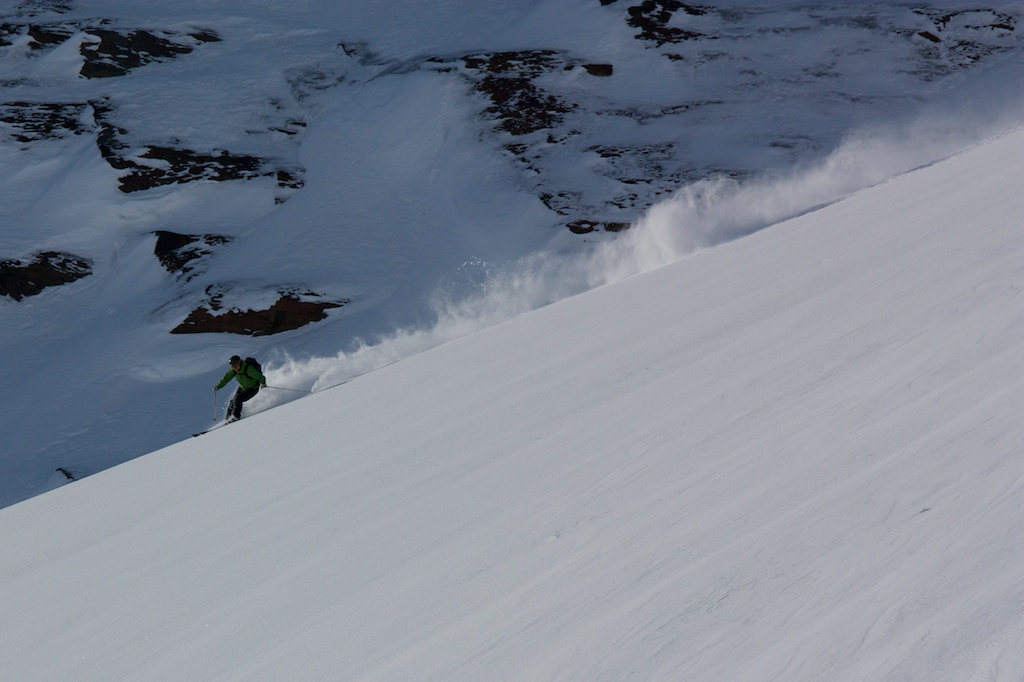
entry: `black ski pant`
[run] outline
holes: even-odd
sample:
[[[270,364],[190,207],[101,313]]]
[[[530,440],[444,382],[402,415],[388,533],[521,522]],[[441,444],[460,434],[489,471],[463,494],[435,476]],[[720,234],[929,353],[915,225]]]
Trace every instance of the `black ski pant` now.
[[[243,403],[254,397],[259,392],[259,385],[249,389],[243,389],[240,385],[228,404],[227,416],[236,420],[240,418]]]

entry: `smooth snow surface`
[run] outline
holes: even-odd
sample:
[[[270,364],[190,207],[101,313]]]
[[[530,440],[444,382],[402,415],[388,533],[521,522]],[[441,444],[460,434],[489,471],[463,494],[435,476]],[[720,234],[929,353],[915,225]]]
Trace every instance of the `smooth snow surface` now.
[[[1024,678],[1024,478],[1024,374],[1023,129],[736,241],[517,317],[194,440],[188,440],[0,511],[5,550],[0,565],[0,678],[7,680],[597,680],[1018,682]]]

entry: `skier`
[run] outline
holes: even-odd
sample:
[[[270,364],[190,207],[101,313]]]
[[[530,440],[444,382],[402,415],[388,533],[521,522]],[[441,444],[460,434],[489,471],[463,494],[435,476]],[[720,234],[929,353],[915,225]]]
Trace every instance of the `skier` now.
[[[242,360],[239,356],[235,355],[229,359],[230,368],[219,383],[213,388],[215,392],[229,383],[233,377],[238,381],[239,386],[229,403],[225,422],[230,423],[241,418],[242,405],[257,394],[260,388],[266,388],[266,380],[258,364],[253,364],[252,359]]]

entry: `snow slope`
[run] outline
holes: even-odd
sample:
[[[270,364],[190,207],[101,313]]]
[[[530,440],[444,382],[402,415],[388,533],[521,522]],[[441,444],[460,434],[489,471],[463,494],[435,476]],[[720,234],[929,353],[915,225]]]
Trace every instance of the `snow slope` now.
[[[969,150],[736,241],[512,319],[194,440],[188,440],[0,511],[6,550],[0,563],[1,678],[44,680],[178,679],[515,680],[905,680],[1015,682],[1024,678],[1024,528],[1022,332],[1024,129],[1019,128]]]
[[[80,478],[164,446],[209,424],[212,410],[223,410],[227,392],[211,403],[210,392],[232,354],[259,356],[276,385],[317,390],[517,314],[750,232],[962,149],[1019,121],[1024,40],[1019,1],[898,3],[722,2],[707,6],[590,0],[306,2],[99,0],[0,0],[0,265],[55,250],[91,260],[92,275],[16,302],[0,294],[0,507],[66,481],[58,467]],[[170,334],[191,312],[220,303],[223,312],[265,308],[283,292],[346,303],[319,322],[274,335]],[[218,158],[221,153],[254,157],[293,178],[283,185],[265,171],[243,180],[178,182],[125,193],[119,186],[142,169],[158,173],[173,163],[147,154],[155,147]],[[553,101],[555,123],[522,136],[505,131],[484,88],[486,55],[519,55],[529,83],[505,114]],[[122,77],[83,78],[83,57],[108,31],[126,37],[144,30],[182,42],[191,52],[145,62]],[[570,222],[634,223],[681,187],[692,199],[654,208],[696,227],[683,235],[669,231],[569,233]],[[160,230],[216,242],[185,271],[168,271],[154,253]],[[271,390],[249,405],[264,411],[299,394]],[[652,38],[634,20],[654,19],[668,16]],[[594,76],[583,65],[614,66],[612,75]],[[777,174],[809,180],[774,185]],[[65,113],[46,131],[54,106]],[[662,43],[674,31],[693,39]]]

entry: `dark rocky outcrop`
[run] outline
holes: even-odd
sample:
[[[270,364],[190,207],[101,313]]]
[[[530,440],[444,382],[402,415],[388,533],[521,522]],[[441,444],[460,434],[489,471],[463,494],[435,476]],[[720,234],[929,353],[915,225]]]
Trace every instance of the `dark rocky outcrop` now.
[[[579,134],[570,121],[570,117],[580,111],[580,104],[541,87],[537,82],[541,77],[568,73],[580,69],[593,77],[606,78],[614,74],[614,65],[606,63],[590,63],[557,50],[528,50],[472,54],[463,57],[460,72],[471,81],[475,90],[486,96],[490,104],[482,111],[486,117],[496,121],[495,129],[519,139],[502,144],[522,168],[542,178],[544,173],[537,163],[554,147]],[[579,215],[582,202],[581,194],[573,190],[542,186],[538,190],[538,196],[547,207],[564,216]],[[604,221],[581,219],[569,224],[569,229],[579,233],[594,231],[579,226],[590,224],[603,225]],[[627,223],[607,223],[621,226]]]
[[[613,76],[614,68],[612,64],[600,63],[602,64],[582,64],[582,66],[591,76],[606,77]]]
[[[223,181],[270,177],[283,189],[298,189],[304,185],[304,169],[276,160],[222,150],[200,151],[166,145],[134,145],[129,142],[129,131],[115,123],[116,109],[109,99],[103,98],[87,102],[30,102],[20,101],[0,103],[0,130],[19,142],[28,143],[95,132],[97,146],[103,159],[114,169],[125,172],[119,179],[119,188],[127,193],[173,184],[181,184],[199,180]],[[286,127],[275,127],[270,130],[293,136],[306,126],[304,122],[292,119]]]
[[[1017,23],[1015,16],[999,11],[980,8],[950,12],[926,6],[918,6],[913,9],[914,13],[926,18],[931,26],[912,32],[912,38],[916,39],[922,63],[915,71],[922,79],[931,80],[977,64],[994,55],[1012,48],[1011,44],[1003,40],[1015,34]]]
[[[202,30],[186,34],[164,31],[155,32],[144,30],[121,30],[102,28],[91,28],[86,31],[99,40],[95,42],[83,42],[80,51],[85,60],[80,72],[85,78],[98,78],[122,76],[131,70],[152,62],[164,61],[192,51],[198,43],[220,41],[219,36],[212,30]]]
[[[785,36],[822,31],[823,43],[832,27],[872,33],[907,49],[893,73],[930,81],[973,66],[1004,50],[1021,50],[1016,14],[980,6],[955,10],[926,3],[897,4],[843,3],[809,5],[799,12],[763,2],[730,7],[666,0],[598,0],[592,7],[623,23],[644,47],[678,64],[680,72],[690,75],[723,68],[736,79],[730,90],[688,101],[684,87],[675,101],[670,69],[664,82],[665,98],[632,107],[604,96],[602,80],[620,73],[613,64],[601,62],[600,45],[593,45],[585,59],[559,49],[530,49],[391,59],[360,39],[340,42],[332,55],[284,71],[294,103],[277,98],[273,122],[246,133],[297,140],[306,123],[286,110],[330,88],[365,79],[431,70],[465,80],[478,96],[490,143],[522,171],[520,183],[559,216],[559,222],[575,232],[603,230],[605,225],[623,225],[682,183],[720,172],[735,177],[751,171],[747,168],[718,168],[718,161],[686,157],[686,136],[699,135],[720,108],[770,84],[773,73],[759,64],[761,56],[744,48],[760,35]],[[97,92],[93,102],[30,103],[19,91],[18,101],[0,105],[0,132],[23,144],[87,133],[94,134],[103,159],[120,172],[120,190],[131,192],[201,180],[274,179],[278,203],[303,185],[303,169],[283,161],[223,149],[197,148],[173,139],[139,139],[114,104]],[[0,47],[17,42],[41,53],[83,34],[81,77],[101,80],[185,55],[221,38],[207,28],[164,30],[156,26],[124,27],[109,19],[68,19],[69,0],[20,0],[12,13],[0,17]],[[845,59],[857,55],[840,44],[818,63],[810,63],[793,76],[795,85],[821,83],[814,96],[846,106],[862,104],[861,92],[842,92]],[[828,139],[794,140],[790,133],[757,142],[773,153],[827,148]],[[581,157],[579,174],[601,175],[602,190],[563,171],[571,154]],[[628,130],[631,125],[648,127],[644,134],[588,140],[596,130]],[[30,79],[0,81],[0,86],[22,88]],[[767,98],[782,96],[777,88]]]
[[[181,234],[170,231],[159,230],[154,233],[157,238],[154,249],[154,253],[167,271],[187,280],[198,274],[196,269],[200,262],[213,253],[213,248],[226,244],[232,240],[229,236],[208,234],[196,235]]]
[[[173,184],[182,184],[198,180],[228,181],[267,177],[274,178],[279,188],[298,189],[304,185],[304,169],[273,160],[245,154],[237,154],[224,150],[199,151],[164,145],[145,145],[135,148],[127,142],[128,131],[111,121],[113,109],[108,100],[97,100],[89,103],[45,103],[11,102],[0,104],[0,131],[6,128],[11,138],[23,143],[59,138],[95,131],[97,146],[102,156],[112,168],[126,172],[119,179],[119,188],[127,193]],[[91,104],[96,125],[83,121],[83,112]],[[286,133],[293,136],[298,131],[291,127]]]
[[[49,103],[12,102],[0,104],[0,121],[15,140],[25,143],[76,135],[91,131],[91,127],[82,121],[83,113],[88,105],[84,103]]]
[[[186,33],[175,31],[120,28],[108,20],[62,21],[46,23],[11,21],[0,24],[0,45],[12,45],[14,37],[24,35],[30,38],[29,47],[34,50],[47,50],[62,44],[80,31],[90,37],[83,41],[79,49],[84,60],[79,74],[86,78],[101,78],[123,76],[132,70],[154,62],[165,61],[191,52],[201,44],[221,40],[216,32],[209,29],[199,29]]]
[[[250,155],[221,150],[196,150],[164,144],[137,145],[128,143],[128,131],[115,123],[115,107],[106,97],[88,102],[12,102],[0,104],[0,120],[16,141],[26,143],[95,131],[101,156],[115,169],[125,171],[119,182],[121,191],[132,192],[203,179],[218,181],[272,176],[281,188],[294,189],[303,186],[302,169]],[[120,28],[107,19],[84,21],[62,21],[47,23],[11,21],[0,24],[0,45],[11,45],[14,36],[27,36],[32,50],[49,50],[81,32],[89,36],[80,46],[83,62],[80,73],[85,79],[118,77],[150,63],[165,61],[193,51],[198,45],[221,40],[214,30],[200,29],[188,32]],[[61,10],[61,3],[36,3],[25,6],[25,15]],[[293,135],[306,124],[294,119],[287,127],[276,126],[271,129]],[[88,122],[82,118],[87,106],[91,106],[94,122]]]
[[[33,24],[28,26],[26,32],[28,36],[32,39],[29,43],[30,48],[34,50],[39,50],[56,46],[64,42],[72,36],[76,30],[74,25],[69,24],[65,25],[61,24],[53,25],[37,25]]]
[[[700,16],[706,13],[709,8],[681,2],[677,0],[646,0],[640,4],[629,7],[627,24],[641,31],[636,37],[659,46],[707,37],[703,33],[668,25],[677,12],[682,11],[689,15]]]
[[[71,481],[78,480],[79,476],[74,472],[64,467],[58,467],[55,471],[63,476],[66,480]]]
[[[63,14],[71,11],[72,7],[72,3],[61,0],[23,0],[16,5],[16,12],[17,16],[32,17],[42,14]]]
[[[602,222],[582,219],[569,222],[566,225],[570,231],[576,234],[588,234],[602,229],[607,232],[619,232],[630,228],[632,224],[624,222]]]
[[[26,297],[37,295],[47,288],[70,283],[92,274],[92,263],[89,259],[62,252],[48,251],[37,253],[30,261],[14,260],[0,260],[0,294],[19,301]]]
[[[231,309],[219,312],[222,308],[222,295],[211,296],[208,305],[199,307],[192,311],[181,324],[170,331],[174,334],[216,332],[258,336],[269,335],[297,329],[307,324],[326,318],[326,310],[341,307],[349,302],[346,298],[340,301],[307,300],[318,295],[312,293],[300,294],[290,291],[282,292],[276,302],[264,310],[250,310]]]
[[[466,69],[477,74],[475,81],[477,89],[488,97],[492,103],[484,112],[499,121],[498,128],[513,135],[520,136],[555,127],[563,121],[563,115],[575,109],[576,105],[541,89],[533,82],[537,77],[548,72],[571,69],[576,65],[560,53],[552,50],[534,50],[530,51],[502,52],[471,55],[463,59]]]
[[[136,157],[155,161],[155,165],[145,165],[115,154],[106,154],[105,158],[113,168],[130,171],[120,177],[119,188],[126,193],[144,190],[171,184],[181,184],[203,179],[219,181],[244,179],[267,175],[275,175],[275,171],[265,172],[262,167],[262,160],[254,156],[232,154],[223,149],[210,153],[201,153],[190,150],[159,146],[147,146]]]
[[[101,154],[110,166],[118,170],[128,171],[119,178],[119,189],[127,193],[173,184],[181,184],[199,180],[221,181],[273,177],[281,188],[299,188],[303,186],[302,168],[283,168],[277,163],[255,156],[231,153],[225,150],[214,150],[210,152],[199,152],[187,149],[160,145],[144,145],[141,149],[135,148],[126,141],[128,131],[113,123],[114,108],[108,100],[90,101],[98,127],[97,144]],[[153,160],[153,165],[142,163],[135,159]]]

